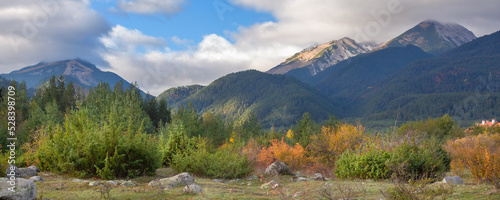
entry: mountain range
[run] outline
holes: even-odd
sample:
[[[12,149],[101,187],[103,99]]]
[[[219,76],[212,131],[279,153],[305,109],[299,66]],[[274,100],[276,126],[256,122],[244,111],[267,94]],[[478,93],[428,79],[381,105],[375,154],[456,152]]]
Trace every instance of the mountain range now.
[[[211,112],[220,114],[235,121],[241,121],[252,115],[256,116],[264,127],[288,127],[299,119],[304,112],[308,112],[317,121],[326,120],[331,114],[341,118],[371,121],[384,121],[398,119],[402,121],[436,117],[446,114],[463,121],[485,118],[494,118],[500,111],[498,104],[500,97],[500,83],[496,80],[500,79],[500,32],[478,38],[471,32],[461,25],[425,20],[395,38],[377,46],[372,43],[359,43],[349,38],[343,38],[309,48],[297,53],[265,73],[253,70],[239,72],[226,75],[206,86],[196,85],[171,88],[159,95],[157,99],[165,98],[170,106],[174,108],[191,104],[201,113]],[[79,59],[37,64],[0,76],[18,81],[26,80],[28,87],[37,88],[53,75],[63,75],[66,79],[84,87],[94,87],[100,80],[113,84],[119,81],[129,84],[116,74],[109,72],[103,72],[90,63]]]
[[[383,81],[365,90],[366,96],[352,107],[361,110],[361,113],[372,118],[390,118],[394,116],[397,109],[403,119],[410,120],[414,118],[435,117],[445,114],[449,114],[463,120],[471,120],[485,118],[493,118],[500,113],[498,102],[500,98],[500,54],[500,31],[492,34],[481,37],[435,57],[412,62]]]
[[[293,78],[283,75],[278,75],[268,74],[254,70],[249,70],[230,74],[216,80],[207,86],[202,88],[193,94],[171,106],[175,107],[192,103],[202,113],[210,112],[221,114],[236,121],[247,119],[250,115],[254,115],[259,119],[263,127],[269,128],[273,126],[277,128],[287,127],[292,124],[301,117],[304,112],[308,112],[312,114],[312,118],[319,121],[326,119],[333,113],[340,113],[340,109],[327,97],[312,87]]]
[[[166,90],[159,95],[157,97],[158,100],[162,99],[162,98],[167,100],[167,104],[170,105],[176,105],[181,101],[196,93],[200,90],[204,88],[206,86],[198,85],[192,85],[188,86],[184,86],[171,88],[167,90]]]
[[[399,47],[409,45],[411,44],[420,48],[426,52],[437,55],[457,47],[473,40],[477,37],[470,31],[461,25],[452,23],[441,23],[434,20],[425,20],[397,37],[381,45],[374,50],[390,47]]]
[[[53,76],[60,77],[61,75],[66,83],[72,81],[75,87],[80,87],[83,89],[88,89],[97,86],[100,81],[108,83],[111,87],[121,81],[124,83],[124,87],[128,87],[132,85],[118,75],[112,72],[103,72],[93,64],[84,60],[76,58],[78,59],[74,59],[52,62],[41,62],[37,64],[25,67],[19,70],[12,71],[11,73],[0,75],[6,79],[10,80],[14,80],[19,83],[25,80],[27,88],[36,91],[36,89],[46,82]]]
[[[316,46],[305,49],[289,58],[277,66],[267,71],[267,73],[274,74],[283,74],[296,69],[304,69],[303,73],[309,74],[313,76],[329,67],[338,63],[339,62],[355,56],[369,51],[375,47],[372,43],[366,43],[360,44],[349,38],[346,37],[339,40],[334,40],[321,45]]]

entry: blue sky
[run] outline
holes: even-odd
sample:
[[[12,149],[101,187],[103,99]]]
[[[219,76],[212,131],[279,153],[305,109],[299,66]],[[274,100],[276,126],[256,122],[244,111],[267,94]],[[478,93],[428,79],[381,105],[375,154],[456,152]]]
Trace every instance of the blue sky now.
[[[128,28],[141,30],[142,33],[150,36],[167,38],[175,37],[186,40],[189,40],[191,45],[196,44],[202,41],[204,35],[215,34],[223,36],[227,36],[226,31],[237,31],[238,27],[244,26],[249,26],[259,22],[275,21],[272,15],[266,12],[259,12],[255,10],[236,6],[225,0],[201,0],[185,3],[181,12],[167,16],[163,14],[145,14],[125,13],[116,10],[116,1],[97,1],[92,3],[91,7],[103,15],[111,24],[119,24]],[[187,48],[183,45],[177,45],[173,42],[169,42],[169,48],[173,50],[179,50]]]
[[[218,78],[230,73],[251,69],[267,71],[302,49],[345,37],[349,37],[359,42],[370,41],[377,43],[386,42],[425,20],[431,19],[446,23],[457,23],[472,31],[478,37],[498,31],[500,26],[500,0],[420,0],[244,0],[17,0],[0,2],[0,73],[7,73],[43,61],[48,62],[76,58],[81,58],[93,63],[102,70],[115,72],[129,82],[137,82],[142,89],[156,95],[169,88],[194,84],[206,85]]]

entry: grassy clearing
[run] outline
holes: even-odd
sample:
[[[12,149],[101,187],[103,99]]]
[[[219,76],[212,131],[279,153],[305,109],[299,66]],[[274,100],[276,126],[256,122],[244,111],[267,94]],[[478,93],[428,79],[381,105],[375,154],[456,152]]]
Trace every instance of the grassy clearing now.
[[[352,199],[385,199],[380,191],[392,186],[392,182],[387,180],[383,181],[361,180],[339,180],[317,181],[295,182],[291,180],[292,176],[285,176],[250,179],[245,179],[230,181],[226,180],[227,184],[218,183],[206,178],[195,177],[195,182],[201,186],[205,192],[201,195],[189,195],[182,192],[182,187],[165,191],[158,188],[149,187],[147,184],[152,180],[171,176],[177,173],[173,170],[166,168],[157,171],[157,176],[151,177],[139,177],[132,180],[139,186],[131,187],[114,186],[109,193],[110,199],[205,199],[291,199],[295,195],[295,199],[326,199],[325,194],[333,199],[339,199],[349,197]],[[38,195],[39,199],[103,199],[99,191],[99,187],[93,187],[84,182],[71,182],[75,178],[64,175],[59,175],[51,173],[39,173],[45,181],[36,183]],[[479,200],[500,199],[500,192],[495,191],[493,185],[481,184],[477,184],[471,177],[469,172],[463,175],[465,185],[454,186],[454,193],[447,199],[470,199]],[[261,189],[261,185],[271,180],[278,181],[281,186],[275,189]]]

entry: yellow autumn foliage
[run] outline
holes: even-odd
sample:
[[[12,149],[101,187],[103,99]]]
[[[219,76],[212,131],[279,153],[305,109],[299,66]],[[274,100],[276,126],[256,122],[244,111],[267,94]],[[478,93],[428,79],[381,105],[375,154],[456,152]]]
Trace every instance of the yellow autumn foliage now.
[[[491,182],[500,180],[500,133],[490,134],[486,133],[473,136],[469,136],[464,138],[460,138],[455,140],[449,140],[444,146],[446,150],[450,153],[452,159],[451,166],[452,171],[458,174],[462,174],[464,169],[469,169],[471,172],[474,179],[481,181],[489,181]]]
[[[348,150],[354,151],[361,146],[364,140],[363,133],[365,129],[361,124],[354,125],[350,124],[340,124],[337,128],[329,127],[322,127],[321,133],[312,137],[312,142],[310,146],[311,152],[315,153],[315,157],[325,164],[333,165],[338,157],[344,152]]]

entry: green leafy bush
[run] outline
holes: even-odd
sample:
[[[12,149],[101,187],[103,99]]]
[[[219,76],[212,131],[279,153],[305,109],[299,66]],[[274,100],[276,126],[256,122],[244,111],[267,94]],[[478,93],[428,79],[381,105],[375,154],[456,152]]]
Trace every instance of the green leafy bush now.
[[[389,159],[391,157],[390,153],[384,150],[372,149],[367,151],[360,154],[355,153],[350,151],[347,151],[341,155],[339,159],[335,162],[336,166],[335,173],[337,177],[342,178],[349,178],[372,179],[384,179],[388,178],[391,174],[391,170],[387,167],[386,163]]]
[[[160,153],[162,157],[162,164],[166,166],[170,166],[173,160],[174,155],[187,153],[196,148],[197,138],[189,138],[184,127],[183,123],[181,121],[177,121],[167,126],[161,126],[159,131],[160,137],[159,146],[160,144]]]
[[[187,171],[199,175],[214,178],[225,178],[223,179],[239,178],[249,174],[252,170],[251,166],[246,157],[241,155],[238,151],[228,148],[223,148],[213,152],[211,152],[202,148],[197,151],[182,153],[177,154],[173,156],[173,161],[171,166],[178,171]]]
[[[450,164],[451,160],[447,152],[440,146],[434,142],[430,142],[419,144],[408,142],[404,142],[390,151],[373,147],[359,153],[348,151],[342,154],[335,164],[336,166],[335,173],[337,177],[342,178],[377,179],[386,179],[393,175],[402,181],[413,180],[429,179],[434,181],[442,177],[442,175],[450,169]]]
[[[111,112],[109,119],[102,123],[104,125],[97,125],[92,119],[88,110],[84,108],[78,111],[75,111],[67,117],[63,127],[56,125],[55,128],[49,127],[40,130],[40,135],[37,139],[37,151],[33,151],[41,169],[55,172],[91,175],[95,175],[105,179],[109,179],[117,177],[133,177],[143,174],[154,174],[156,169],[161,166],[161,158],[158,152],[158,144],[155,138],[147,134],[140,128],[135,132],[131,126],[124,128],[116,119],[116,112]]]
[[[392,153],[390,159],[387,164],[393,171],[398,178],[402,180],[418,180],[426,178],[433,180],[438,180],[446,172],[450,169],[450,164],[451,160],[448,154],[441,146],[434,143],[425,143],[420,145],[404,142],[404,143],[395,148]]]
[[[445,142],[449,139],[453,139],[463,135],[464,132],[459,129],[455,121],[448,115],[444,115],[443,117],[437,118],[432,119],[430,118],[424,121],[414,121],[408,122],[402,125],[399,129],[398,133],[401,135],[406,135],[410,132],[415,132],[415,134],[424,136],[428,139],[431,138],[441,143]]]

